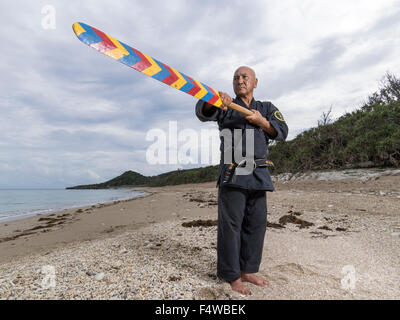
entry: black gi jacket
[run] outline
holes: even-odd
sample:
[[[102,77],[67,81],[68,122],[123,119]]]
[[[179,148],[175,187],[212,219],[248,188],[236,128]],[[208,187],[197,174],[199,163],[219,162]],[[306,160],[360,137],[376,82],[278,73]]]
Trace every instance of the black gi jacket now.
[[[268,154],[268,145],[270,139],[281,141],[286,139],[288,132],[288,127],[281,114],[277,108],[270,102],[265,102],[257,101],[253,98],[250,105],[250,109],[258,110],[271,124],[277,132],[277,136],[273,138],[259,127],[253,125],[245,119],[244,115],[230,108],[226,111],[216,107],[211,108],[206,114],[203,110],[205,102],[199,100],[195,107],[196,116],[202,121],[217,121],[220,131],[226,128],[232,130],[232,137],[234,137],[233,129],[242,129],[242,155],[245,156],[246,129],[254,129],[254,159],[266,159]],[[217,185],[226,185],[251,190],[258,190],[273,191],[274,187],[267,167],[257,167],[251,174],[245,175],[237,175],[230,181],[223,183],[226,170],[228,170],[230,164],[224,164],[224,139],[220,136],[221,142],[220,147],[221,155],[221,159],[219,167],[219,176]],[[233,102],[246,108],[249,109],[247,106],[240,98],[236,97]],[[234,159],[234,154],[231,158]]]

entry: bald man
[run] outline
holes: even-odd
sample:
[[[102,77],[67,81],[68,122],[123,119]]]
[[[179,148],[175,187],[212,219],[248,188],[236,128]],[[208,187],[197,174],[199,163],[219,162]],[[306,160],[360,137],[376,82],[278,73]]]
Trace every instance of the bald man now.
[[[259,82],[253,69],[242,66],[235,71],[233,78],[233,88],[237,98],[233,99],[226,93],[220,92],[221,99],[223,104],[220,109],[200,100],[196,105],[196,115],[202,121],[217,121],[221,134],[221,159],[219,169],[218,188],[218,225],[217,248],[217,276],[229,282],[233,290],[246,295],[251,294],[243,282],[249,282],[255,285],[265,287],[267,284],[265,280],[257,275],[261,261],[267,219],[266,191],[273,191],[274,189],[266,163],[268,152],[268,145],[270,140],[284,141],[288,133],[288,127],[280,111],[270,102],[256,101],[252,95]],[[241,130],[242,148],[246,150],[246,135],[251,129],[254,135],[252,158],[252,170],[246,174],[239,174],[238,170],[243,164],[243,158],[235,159],[235,149],[240,145],[236,141],[226,141],[226,130],[231,132],[232,140],[236,139],[234,131]],[[232,102],[251,110],[253,115],[245,116],[228,107]],[[232,153],[226,158],[227,150]]]

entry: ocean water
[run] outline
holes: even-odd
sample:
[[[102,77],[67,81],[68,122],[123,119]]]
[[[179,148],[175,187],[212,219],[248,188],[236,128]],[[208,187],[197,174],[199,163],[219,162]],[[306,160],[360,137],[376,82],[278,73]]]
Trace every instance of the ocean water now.
[[[143,196],[146,192],[138,191],[133,191],[129,189],[115,189],[93,190],[68,190],[64,189],[18,190],[11,190],[0,189],[0,223],[2,222],[25,218],[39,214],[48,213],[61,210],[86,206],[102,203],[106,203]]]

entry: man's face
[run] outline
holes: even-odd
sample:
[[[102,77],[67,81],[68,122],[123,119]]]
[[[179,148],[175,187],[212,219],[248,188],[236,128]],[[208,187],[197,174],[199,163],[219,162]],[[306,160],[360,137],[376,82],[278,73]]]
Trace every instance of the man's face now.
[[[258,87],[257,86],[258,81],[255,75],[255,73],[251,68],[245,67],[240,67],[235,71],[233,79],[233,87],[235,94],[239,97],[244,97],[248,96],[253,93],[254,88]]]

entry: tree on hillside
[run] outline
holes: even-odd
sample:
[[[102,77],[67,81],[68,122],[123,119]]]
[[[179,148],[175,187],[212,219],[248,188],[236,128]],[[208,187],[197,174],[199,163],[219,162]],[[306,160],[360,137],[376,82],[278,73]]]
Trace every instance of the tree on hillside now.
[[[390,102],[400,101],[400,79],[395,76],[389,72],[386,72],[385,76],[381,79],[380,83],[380,87],[378,91],[374,92],[373,94],[369,96],[367,101],[362,108],[363,111],[371,111],[374,105],[378,105],[387,104],[392,103]]]
[[[318,121],[318,126],[320,126],[328,124],[332,122],[333,121],[331,113],[332,113],[332,105],[331,105],[328,111],[324,112],[326,111],[323,112],[319,120]]]

